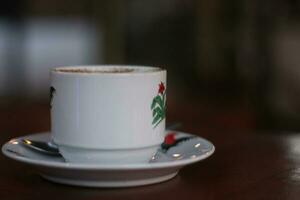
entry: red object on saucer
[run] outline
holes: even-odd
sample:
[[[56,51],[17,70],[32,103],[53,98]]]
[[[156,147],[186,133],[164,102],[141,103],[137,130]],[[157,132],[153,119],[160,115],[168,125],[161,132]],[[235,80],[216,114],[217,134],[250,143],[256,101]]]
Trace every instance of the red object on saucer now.
[[[164,143],[168,145],[170,145],[174,144],[176,140],[175,135],[174,133],[170,133],[166,135],[165,138]]]

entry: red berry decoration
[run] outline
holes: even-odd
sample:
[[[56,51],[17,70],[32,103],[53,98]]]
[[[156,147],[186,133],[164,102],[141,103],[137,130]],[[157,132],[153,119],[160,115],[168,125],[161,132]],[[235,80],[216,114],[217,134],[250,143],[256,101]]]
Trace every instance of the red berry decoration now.
[[[164,143],[168,145],[170,145],[174,144],[176,140],[175,135],[174,133],[169,133],[169,134],[165,136],[165,138]]]

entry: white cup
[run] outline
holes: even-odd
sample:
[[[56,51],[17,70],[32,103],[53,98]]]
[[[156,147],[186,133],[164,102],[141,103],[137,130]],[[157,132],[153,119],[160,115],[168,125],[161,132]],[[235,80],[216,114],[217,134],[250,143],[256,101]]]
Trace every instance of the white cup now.
[[[53,142],[59,147],[59,151],[68,162],[74,162],[123,163],[147,162],[155,152],[158,146],[163,142],[165,131],[166,82],[166,70],[154,67],[138,66],[103,66],[87,66],[59,67],[51,70],[51,85],[50,89],[51,105],[51,133]]]

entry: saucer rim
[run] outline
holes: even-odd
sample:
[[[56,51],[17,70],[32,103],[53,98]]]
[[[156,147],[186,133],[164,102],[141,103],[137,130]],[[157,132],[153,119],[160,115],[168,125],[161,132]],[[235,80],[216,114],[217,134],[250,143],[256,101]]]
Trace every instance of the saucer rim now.
[[[35,136],[40,135],[47,135],[51,132],[46,132],[36,133],[14,138],[6,142],[2,147],[2,153],[6,156],[14,160],[22,162],[31,165],[39,167],[46,167],[66,169],[97,170],[97,169],[106,170],[135,170],[139,169],[141,170],[166,168],[175,167],[179,168],[179,167],[197,162],[205,159],[212,155],[215,151],[215,147],[210,141],[199,136],[184,132],[170,130],[170,131],[183,135],[195,136],[200,139],[209,144],[211,148],[208,152],[203,153],[195,158],[187,158],[182,160],[168,161],[157,163],[139,163],[117,164],[112,164],[90,163],[70,163],[54,161],[32,159],[28,157],[23,157],[15,154],[6,150],[9,144],[10,146],[9,141],[14,140],[19,140],[25,137]]]

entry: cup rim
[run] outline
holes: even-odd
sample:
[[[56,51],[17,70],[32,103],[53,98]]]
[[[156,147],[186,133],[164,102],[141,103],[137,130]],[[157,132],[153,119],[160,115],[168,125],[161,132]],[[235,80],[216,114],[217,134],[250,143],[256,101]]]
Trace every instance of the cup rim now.
[[[110,65],[76,65],[64,66],[54,67],[50,69],[50,72],[56,74],[66,75],[95,76],[105,76],[110,75],[117,76],[136,75],[155,74],[163,72],[166,72],[165,68],[152,66],[134,65],[124,65],[112,64]],[[113,69],[118,70],[124,70],[124,68],[131,70],[128,72],[120,72],[118,73],[112,72]],[[77,70],[75,69],[83,70],[82,72],[75,72],[67,71],[68,70]],[[83,71],[85,70],[90,70],[95,72],[89,72]],[[97,72],[97,70],[102,70],[101,72]]]

